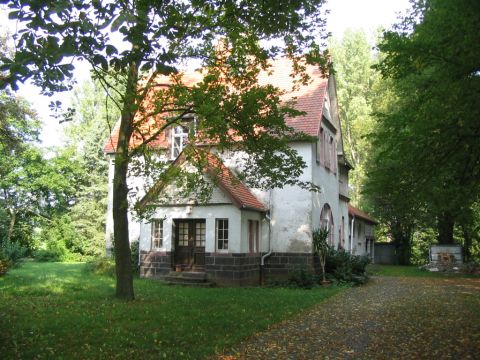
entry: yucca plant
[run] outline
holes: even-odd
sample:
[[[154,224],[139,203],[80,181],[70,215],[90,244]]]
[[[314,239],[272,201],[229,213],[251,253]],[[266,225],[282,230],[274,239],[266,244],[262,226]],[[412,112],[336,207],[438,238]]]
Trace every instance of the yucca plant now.
[[[326,259],[329,248],[327,241],[329,231],[326,226],[321,228],[315,229],[312,234],[312,242],[314,254],[318,256],[319,258],[322,271],[322,283],[326,283],[325,273],[325,269]]]

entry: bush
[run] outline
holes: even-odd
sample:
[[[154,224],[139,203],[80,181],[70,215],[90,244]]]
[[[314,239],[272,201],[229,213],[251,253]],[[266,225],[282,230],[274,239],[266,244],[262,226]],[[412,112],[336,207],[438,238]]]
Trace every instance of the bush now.
[[[313,273],[309,271],[304,267],[300,267],[295,269],[290,275],[288,281],[288,285],[291,287],[296,287],[300,288],[309,289],[316,285],[318,281],[317,277]]]
[[[370,259],[366,256],[361,256],[353,255],[343,250],[338,250],[330,249],[327,256],[326,267],[326,272],[332,275],[337,281],[341,282],[357,284],[364,284],[368,279],[366,272],[366,266],[370,263]]]
[[[269,282],[267,286],[274,287],[300,288],[306,289],[310,289],[318,284],[318,277],[316,276],[304,266],[299,266],[294,269],[289,275],[288,280],[274,280]]]
[[[7,260],[3,259],[0,259],[0,275],[2,275],[6,273],[7,271],[11,266],[11,262]]]
[[[115,263],[113,259],[109,258],[100,258],[98,259],[87,262],[87,263],[85,268],[87,272],[90,272],[99,275],[105,275],[114,277],[115,275]]]
[[[75,262],[84,260],[81,254],[74,253],[68,250],[65,244],[62,240],[57,240],[55,241],[51,241],[46,244],[45,248],[37,250],[34,254],[35,260],[43,262]]]
[[[131,257],[132,270],[134,273],[138,273],[139,269],[139,241],[134,241],[130,243]]]
[[[3,243],[0,249],[0,257],[13,263],[15,263],[26,256],[28,251],[28,248],[16,242],[11,242],[7,243]]]

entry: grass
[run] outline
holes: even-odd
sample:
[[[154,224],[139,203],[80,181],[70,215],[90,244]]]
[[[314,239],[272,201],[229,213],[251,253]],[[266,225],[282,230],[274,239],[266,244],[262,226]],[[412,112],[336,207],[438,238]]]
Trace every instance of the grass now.
[[[470,278],[473,277],[480,277],[477,275],[463,274],[457,273],[453,273],[433,272],[421,269],[417,266],[391,265],[387,265],[371,264],[367,266],[367,271],[370,275],[379,276],[409,277],[430,277],[437,278],[460,277]]]
[[[135,279],[136,300],[132,302],[122,302],[113,298],[115,279],[86,272],[84,263],[46,263],[26,262],[20,267],[12,270],[5,276],[0,278],[0,352],[2,359],[16,358],[57,359],[128,359],[133,358],[200,359],[232,346],[247,337],[316,304],[339,292],[341,288],[321,288],[309,290],[274,288],[196,288],[167,286],[155,280]]]

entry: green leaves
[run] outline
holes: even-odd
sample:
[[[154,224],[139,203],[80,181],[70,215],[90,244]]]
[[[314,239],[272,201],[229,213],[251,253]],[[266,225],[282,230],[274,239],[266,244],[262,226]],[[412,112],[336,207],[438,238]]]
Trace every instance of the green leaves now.
[[[414,224],[422,226],[436,226],[439,241],[452,242],[454,223],[460,221],[471,206],[479,198],[480,188],[478,181],[480,174],[480,144],[472,139],[480,134],[480,109],[476,104],[480,103],[480,77],[471,70],[480,68],[480,48],[477,28],[480,21],[479,3],[470,1],[430,0],[415,2],[411,16],[406,17],[396,30],[386,32],[379,46],[383,59],[377,67],[386,79],[385,83],[391,96],[388,104],[381,104],[377,115],[379,127],[374,140],[375,157],[369,172],[370,180],[366,187],[380,217],[386,219],[401,243],[409,246]]]

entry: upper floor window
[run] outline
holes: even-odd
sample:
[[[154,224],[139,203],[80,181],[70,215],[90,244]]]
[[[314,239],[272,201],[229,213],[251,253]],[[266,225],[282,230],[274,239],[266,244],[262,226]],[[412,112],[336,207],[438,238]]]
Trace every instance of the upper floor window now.
[[[322,139],[324,135],[324,129],[322,128],[320,128],[319,138],[316,144],[316,159],[317,163],[323,164],[324,160],[324,156],[323,141]]]
[[[337,143],[334,137],[330,132],[322,127],[319,133],[319,139],[317,143],[316,155],[316,159],[318,163],[322,165],[336,174],[337,170],[337,150],[336,152]]]
[[[186,144],[188,139],[189,131],[188,127],[183,125],[179,125],[175,127],[174,127],[172,132],[171,149],[171,157],[172,159],[176,159],[180,153],[181,153],[184,148]]]
[[[171,145],[170,151],[172,160],[176,159],[186,146],[188,139],[189,135],[194,135],[196,130],[196,119],[192,114],[188,114],[182,117],[182,123],[172,128],[170,141]]]

